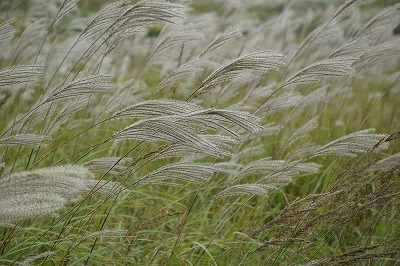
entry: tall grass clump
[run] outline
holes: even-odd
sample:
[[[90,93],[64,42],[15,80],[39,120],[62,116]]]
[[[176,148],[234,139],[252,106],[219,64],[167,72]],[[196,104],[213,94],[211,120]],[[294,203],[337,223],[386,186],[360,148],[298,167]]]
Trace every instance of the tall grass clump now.
[[[205,1],[123,0],[105,3],[100,7],[74,0],[36,1],[1,1],[0,7],[0,264],[11,265],[353,265],[394,265],[400,263],[400,95],[400,37],[397,33],[400,22],[400,5],[363,0],[290,2],[270,1]]]

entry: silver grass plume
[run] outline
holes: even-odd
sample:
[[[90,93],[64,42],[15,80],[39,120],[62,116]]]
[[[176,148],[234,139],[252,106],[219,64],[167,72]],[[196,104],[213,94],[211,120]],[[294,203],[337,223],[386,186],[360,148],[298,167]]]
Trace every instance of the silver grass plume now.
[[[400,42],[399,38],[394,40],[385,42],[371,47],[361,56],[359,64],[361,69],[365,70],[364,69],[377,65],[377,63],[384,62],[385,64],[387,59],[395,58],[399,58],[400,56]]]
[[[184,6],[167,2],[162,0],[143,0],[126,9],[116,21],[112,25],[109,36],[107,38],[108,47],[107,48],[106,53],[110,52],[119,42],[121,40],[141,30],[144,26],[154,24],[176,23],[184,19]]]
[[[257,132],[263,129],[258,123],[259,119],[255,116],[245,112],[230,110],[204,109],[205,110],[194,111],[187,114],[161,116],[154,118],[141,120],[114,134],[110,140],[127,139],[133,139],[151,141],[166,141],[172,143],[183,143],[195,149],[200,148],[205,148],[214,153],[220,153],[217,147],[212,143],[197,133],[199,130],[203,131],[207,129],[223,129],[231,135],[240,138],[240,135],[227,127],[227,123],[251,132]],[[160,114],[160,112],[155,112],[154,107],[151,107],[150,114]],[[135,107],[122,114],[127,114],[132,115]],[[178,104],[178,102],[164,102],[169,104],[171,103]]]
[[[262,86],[255,89],[248,93],[240,103],[236,104],[238,106],[242,106],[242,108],[245,108],[253,103],[255,103],[259,102],[260,98],[263,97],[271,97],[273,94],[276,87],[277,86],[275,82],[270,84],[266,86]]]
[[[298,58],[304,54],[310,49],[314,47],[316,47],[322,44],[331,42],[344,34],[342,32],[339,27],[333,26],[321,25],[308,34],[298,49],[294,57],[294,58]]]
[[[193,112],[198,111],[203,108],[198,105],[182,101],[173,100],[169,99],[163,100],[151,100],[142,102],[135,104],[117,112],[107,119],[109,120],[116,119],[131,118],[150,117],[157,116],[180,115],[187,114]]]
[[[277,189],[276,187],[267,185],[257,184],[242,184],[238,185],[235,185],[227,188],[217,194],[213,197],[211,201],[224,197],[233,196],[253,195],[264,196],[268,196],[269,194],[269,190],[273,190]]]
[[[113,76],[101,74],[100,75],[88,76],[75,80],[54,90],[43,102],[44,103],[52,102],[52,101],[64,99],[73,97],[84,96],[104,91],[111,88],[111,86],[108,80]]]
[[[382,37],[382,33],[387,33],[391,34],[391,31],[399,24],[400,20],[400,4],[396,4],[398,5],[388,7],[384,9],[366,23],[356,34],[352,39],[362,39],[375,44],[375,40],[374,39]]]
[[[206,109],[197,111],[184,115],[184,117],[188,118],[190,123],[190,119],[195,119],[200,126],[202,124],[209,127],[216,126],[226,129],[221,123],[229,123],[245,130],[253,133],[262,131],[263,127],[259,125],[260,118],[247,112],[238,111],[234,110],[224,109],[219,110],[219,109],[210,108]],[[239,137],[239,135],[233,134],[234,136]],[[230,133],[233,133],[229,130],[226,130]]]
[[[131,139],[143,140],[152,142],[159,141],[165,141],[173,143],[178,142],[183,143],[193,148],[205,148],[215,152],[219,152],[217,147],[213,144],[200,136],[194,133],[193,130],[188,123],[188,119],[183,119],[182,117],[174,116],[168,116],[164,117],[159,117],[151,119],[141,120],[114,134],[110,140]]]
[[[0,146],[12,146],[16,145],[27,146],[33,148],[38,146],[42,146],[46,145],[43,142],[50,139],[50,137],[45,135],[25,134],[21,134],[12,136],[6,137],[4,137],[0,138]]]
[[[51,251],[47,251],[33,256],[29,256],[22,261],[21,262],[17,262],[16,265],[21,266],[28,266],[32,265],[32,263],[39,259],[48,257],[53,255],[57,252]]]
[[[367,51],[370,47],[370,46],[367,39],[363,38],[358,38],[346,44],[345,44],[337,49],[333,52],[331,54],[328,58],[341,57],[349,57],[349,56],[358,58]]]
[[[81,242],[88,239],[92,238],[96,238],[100,236],[125,236],[128,232],[128,230],[118,229],[107,229],[103,230],[97,231],[91,234],[86,236],[81,240],[80,240]]]
[[[77,4],[78,0],[63,0],[54,20],[56,22],[62,18],[64,16],[76,8],[77,8],[76,2]]]
[[[362,153],[367,152],[372,150],[377,143],[388,135],[382,134],[373,134],[374,129],[367,129],[363,130],[349,134],[333,141],[319,148],[309,156],[312,157],[327,155],[331,155],[344,156],[355,157],[357,153]],[[379,149],[386,149],[389,145],[386,143],[384,143],[379,146]]]
[[[290,160],[301,159],[309,157],[314,152],[322,146],[318,145],[314,145],[316,144],[309,142],[307,142],[292,150],[285,156],[285,160]]]
[[[202,60],[198,59],[194,59],[186,63],[175,69],[162,80],[157,87],[156,90],[157,91],[169,86],[170,87],[174,86],[177,83],[183,78],[188,75],[195,73],[203,69],[200,64]]]
[[[0,179],[1,179],[4,173],[5,167],[5,162],[1,162],[3,163],[0,163]]]
[[[188,25],[179,26],[164,36],[162,36],[162,38],[158,43],[151,54],[150,58],[147,60],[149,60],[162,51],[172,46],[174,46],[185,43],[186,42],[205,39],[204,38],[204,34],[198,30],[197,30],[195,25],[193,24],[186,24]]]
[[[93,18],[89,20],[84,28],[81,32],[78,38],[77,42],[78,42],[96,35],[103,32],[112,26],[128,8],[131,1],[127,0],[120,0],[105,7],[96,14]]]
[[[242,168],[235,176],[235,178],[241,178],[245,176],[251,175],[262,174],[266,176],[258,182],[264,182],[268,180],[272,180],[274,176],[278,176],[283,174],[286,176],[294,175],[300,173],[314,173],[318,171],[320,167],[320,165],[313,163],[302,163],[297,161],[289,162],[282,160],[272,160],[268,157],[269,158],[264,158],[254,161],[247,165]]]
[[[275,112],[293,107],[299,104],[303,98],[304,97],[300,94],[296,92],[285,92],[270,99],[257,110],[257,114],[271,114]]]
[[[393,168],[398,167],[400,167],[400,152],[392,155],[390,155],[374,163],[368,170],[369,171],[388,171]]]
[[[126,104],[127,100],[127,96],[130,95],[130,90],[133,90],[135,87],[135,79],[132,79],[128,81],[114,92],[113,91],[109,97],[108,96],[106,102],[100,106],[99,107],[99,112],[98,110],[99,115],[107,114],[112,111],[114,111],[118,108],[120,108]]]
[[[189,98],[193,96],[195,97],[199,95],[207,92],[218,84],[240,77],[243,73],[243,71],[255,71],[264,74],[268,72],[278,68],[284,66],[284,56],[280,54],[269,51],[261,51],[259,52],[251,53],[240,57],[233,60],[224,65],[215,71],[203,81],[203,83],[193,92]]]
[[[237,162],[242,158],[249,158],[253,159],[254,158],[259,157],[265,152],[264,150],[264,146],[262,145],[252,146],[254,145],[250,145],[247,147],[243,147],[245,148],[237,152],[233,156],[231,161],[233,162]]]
[[[152,183],[156,183],[163,182],[166,180],[173,179],[179,181],[185,181],[198,184],[204,184],[211,179],[215,172],[221,172],[221,169],[216,168],[205,164],[190,162],[180,162],[176,163],[170,164],[163,166],[141,178],[138,182],[138,184]]]
[[[218,158],[222,158],[226,156],[230,157],[234,155],[231,153],[232,144],[236,142],[235,140],[227,136],[221,135],[199,135],[199,137],[205,140],[210,143],[218,149],[216,150],[212,149],[208,149],[202,146],[189,146],[185,143],[181,142],[177,142],[171,143],[160,149],[157,153],[157,158],[180,157],[190,158],[192,160],[203,157],[205,155]]]
[[[98,172],[103,173],[108,172],[111,174],[117,174],[126,170],[127,169],[126,164],[127,162],[131,161],[131,158],[115,157],[100,157],[102,158],[98,158],[91,160],[83,165],[85,167],[92,172]]]
[[[57,110],[57,106],[55,105],[51,105],[50,103],[48,104],[41,104],[24,119],[21,121],[23,121],[21,126],[19,130],[20,134],[29,130],[29,127],[33,126],[39,122],[43,122],[43,118],[50,114],[54,114]]]
[[[183,13],[184,9],[184,6],[178,4],[174,4],[167,1],[161,0],[144,0],[139,2],[132,6],[123,13],[119,19],[119,21],[126,22],[135,22],[131,25],[139,25],[141,26],[152,23],[158,23],[162,22],[173,23],[184,19],[185,17]]]
[[[236,172],[235,178],[241,178],[248,175],[261,174],[265,174],[271,172],[275,171],[273,170],[281,169],[286,162],[283,160],[272,160],[270,159],[272,158],[268,157],[267,158],[263,158],[255,161],[253,161],[249,164],[245,166],[237,173]]]
[[[309,173],[309,174],[318,172],[321,167],[321,165],[314,163],[303,163],[299,161],[293,161],[289,162],[286,162],[269,174],[259,179],[256,183],[265,184],[279,184],[284,185],[292,181],[292,176],[297,175],[301,173]]]
[[[13,37],[16,31],[14,27],[11,24],[12,21],[13,23],[13,20],[9,20],[0,24],[0,42]]]
[[[304,83],[309,83],[321,81],[320,80],[325,77],[333,77],[350,76],[354,75],[354,70],[352,67],[353,63],[357,60],[356,58],[340,57],[333,58],[329,58],[318,61],[302,69],[295,74],[286,81],[281,87],[286,87],[292,85],[296,85]]]
[[[303,98],[298,106],[296,106],[296,112],[300,112],[301,111],[305,108],[319,103],[326,99],[327,95],[327,90],[329,86],[330,85],[326,85],[319,88],[310,93],[303,97]]]
[[[54,167],[43,168],[32,171],[28,171],[10,174],[5,176],[0,179],[0,223],[3,222],[11,221],[46,215],[53,214],[69,202],[78,201],[80,193],[87,192],[94,190],[98,192],[107,194],[115,191],[117,184],[113,182],[108,182],[95,180],[93,174],[88,170],[82,166],[66,165]]]
[[[237,163],[231,162],[221,162],[219,163],[214,163],[213,166],[217,168],[222,170],[223,172],[228,173],[232,175],[235,174],[238,170],[238,169],[242,167],[242,165]]]
[[[221,47],[230,42],[242,36],[241,29],[240,31],[240,26],[229,26],[226,30],[219,35],[201,52],[199,56],[200,57],[204,58],[212,55],[218,51]]]
[[[44,74],[43,73],[44,66],[40,65],[19,65],[21,66],[16,66],[8,67],[1,69],[0,70],[0,87],[3,86],[9,86],[24,83],[37,81],[38,77]]]
[[[331,19],[328,23],[335,23],[347,16],[348,16],[354,12],[356,10],[362,5],[364,5],[373,2],[373,0],[348,0],[338,8],[334,14]]]
[[[47,28],[46,20],[44,19],[40,19],[30,24],[22,33],[18,40],[17,44],[13,45],[13,49],[11,53],[11,62],[15,62],[23,51],[28,50],[29,46],[37,46],[34,42],[35,40],[40,39],[46,34]]]
[[[243,76],[225,84],[222,87],[217,101],[220,105],[224,105],[226,104],[230,105],[230,109],[237,106],[238,107],[240,106],[239,110],[246,110],[246,103],[247,103],[246,99],[244,99],[239,103],[232,105],[231,106],[232,102],[236,102],[236,100],[238,97],[242,98],[243,91],[242,90],[243,87],[247,87],[250,84],[254,83],[255,79],[255,75],[245,75]],[[253,94],[250,92],[247,95]],[[260,99],[259,97],[258,100]]]
[[[332,36],[336,36],[339,34],[338,29],[335,24],[345,17],[353,13],[360,6],[373,1],[371,0],[348,0],[338,8],[330,20],[324,24],[320,26],[311,32],[302,43],[295,56],[296,57],[300,56],[306,52],[310,47],[315,46],[323,42],[332,38]]]
[[[288,123],[294,119],[297,116],[301,114],[303,110],[309,106],[315,105],[317,104],[325,101],[327,97],[327,88],[329,87],[328,85],[320,88],[314,91],[303,97],[300,101],[292,110],[286,117],[284,121],[278,127],[282,128]]]
[[[74,113],[80,110],[86,106],[88,104],[89,100],[90,99],[84,97],[71,101],[67,102],[63,107],[61,111],[57,113],[57,114],[46,126],[46,127],[43,132],[47,135],[49,135],[59,128],[62,124],[67,122]]]
[[[306,135],[313,131],[313,130],[317,128],[318,124],[318,120],[319,116],[315,116],[315,117],[306,122],[304,125],[299,128],[293,133],[285,144],[285,148],[289,147],[302,138]]]
[[[397,26],[400,21],[400,5],[397,5],[385,8],[370,20],[353,36],[352,41],[346,44],[332,53],[330,57],[343,56],[354,56],[358,57],[368,51],[370,47],[378,44],[380,40],[388,35],[392,34],[392,30]],[[380,46],[377,50],[382,49]]]

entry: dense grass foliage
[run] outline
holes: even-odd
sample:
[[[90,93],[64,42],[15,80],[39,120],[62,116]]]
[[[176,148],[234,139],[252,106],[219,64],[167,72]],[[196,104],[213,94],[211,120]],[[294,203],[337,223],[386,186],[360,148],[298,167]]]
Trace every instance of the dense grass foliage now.
[[[0,264],[11,265],[347,265],[394,265],[400,263],[400,107],[400,37],[397,33],[400,22],[400,5],[362,0],[330,1],[293,1],[214,1],[207,6],[202,2],[152,0],[106,2],[100,7],[74,0],[54,1],[0,1]]]

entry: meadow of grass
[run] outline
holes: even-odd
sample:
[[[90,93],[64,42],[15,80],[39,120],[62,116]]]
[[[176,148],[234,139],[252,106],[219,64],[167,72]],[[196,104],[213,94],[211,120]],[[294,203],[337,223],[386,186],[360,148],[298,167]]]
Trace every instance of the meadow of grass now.
[[[400,4],[390,1],[349,0],[345,1],[164,1],[160,0],[81,1],[74,0],[54,1],[0,1],[0,265],[400,265],[400,37],[397,33],[400,22]]]

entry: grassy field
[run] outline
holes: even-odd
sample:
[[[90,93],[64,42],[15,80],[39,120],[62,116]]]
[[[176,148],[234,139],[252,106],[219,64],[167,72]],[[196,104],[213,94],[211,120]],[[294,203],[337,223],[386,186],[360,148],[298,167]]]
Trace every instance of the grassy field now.
[[[0,265],[400,265],[400,37],[397,33],[400,22],[400,5],[393,1],[227,1],[80,1],[0,1]]]

